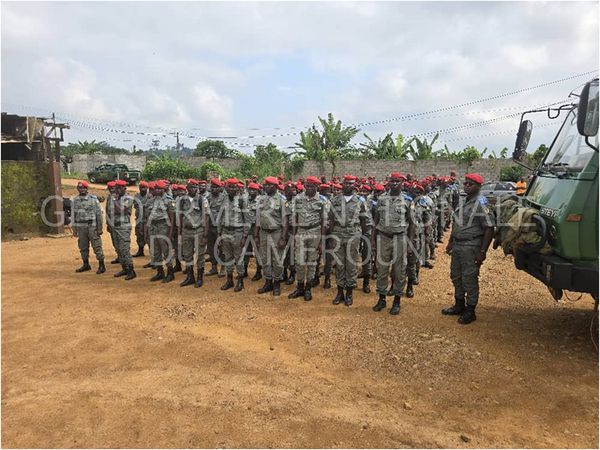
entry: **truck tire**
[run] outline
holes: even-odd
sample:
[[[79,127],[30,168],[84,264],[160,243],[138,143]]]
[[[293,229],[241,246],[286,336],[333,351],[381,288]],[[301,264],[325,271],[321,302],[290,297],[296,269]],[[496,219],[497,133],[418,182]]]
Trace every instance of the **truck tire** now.
[[[97,181],[95,176],[91,175],[93,176],[89,176],[88,178],[91,183],[96,183],[96,181]]]

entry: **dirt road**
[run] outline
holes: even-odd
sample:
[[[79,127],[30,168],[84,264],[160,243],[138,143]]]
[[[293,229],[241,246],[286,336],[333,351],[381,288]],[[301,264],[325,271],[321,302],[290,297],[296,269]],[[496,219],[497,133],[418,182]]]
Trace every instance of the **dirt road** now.
[[[398,317],[371,311],[375,296],[358,293],[351,308],[330,305],[334,292],[316,288],[313,302],[287,299],[288,287],[279,299],[254,294],[261,283],[247,282],[243,293],[220,292],[221,279],[210,277],[204,289],[180,288],[177,283],[155,284],[148,281],[153,272],[138,268],[138,278],[130,282],[112,278],[116,265],[100,277],[93,272],[74,274],[80,262],[75,239],[38,238],[2,243],[2,445],[10,447],[598,447],[598,357],[589,335],[594,301],[585,295],[578,303],[555,303],[541,284],[514,269],[511,259],[494,250],[483,267],[481,303],[476,323],[464,328],[438,311],[453,301],[448,272],[449,258],[442,254],[434,270],[423,272],[415,299],[406,300]],[[105,233],[104,240],[107,257],[115,255]],[[137,266],[147,261],[138,257]]]

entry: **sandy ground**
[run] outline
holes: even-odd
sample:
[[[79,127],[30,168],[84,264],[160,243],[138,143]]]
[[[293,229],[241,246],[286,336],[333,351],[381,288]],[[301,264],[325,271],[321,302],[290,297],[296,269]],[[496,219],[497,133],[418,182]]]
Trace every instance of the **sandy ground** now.
[[[404,302],[399,317],[371,311],[376,296],[357,293],[352,308],[330,305],[335,291],[315,288],[313,301],[287,300],[288,286],[279,298],[255,294],[261,283],[247,282],[243,293],[220,292],[221,278],[209,277],[204,288],[180,287],[181,273],[174,284],[149,283],[153,271],[139,268],[137,280],[113,279],[114,265],[103,275],[73,272],[81,263],[74,238],[37,238],[2,243],[2,446],[8,447],[598,447],[598,357],[590,336],[594,300],[584,295],[578,302],[554,302],[544,286],[513,267],[512,259],[493,250],[482,269],[481,300],[476,323],[465,327],[438,311],[452,302],[448,256],[439,256],[435,270],[423,270],[416,296]],[[107,259],[115,256],[105,232],[104,240]],[[138,267],[147,259],[135,258]]]

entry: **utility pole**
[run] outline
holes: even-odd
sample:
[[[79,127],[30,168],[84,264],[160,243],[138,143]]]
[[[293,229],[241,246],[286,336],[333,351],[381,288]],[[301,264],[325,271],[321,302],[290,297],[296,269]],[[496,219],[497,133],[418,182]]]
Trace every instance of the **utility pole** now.
[[[179,151],[180,147],[179,136],[179,132],[176,132],[176,151]]]

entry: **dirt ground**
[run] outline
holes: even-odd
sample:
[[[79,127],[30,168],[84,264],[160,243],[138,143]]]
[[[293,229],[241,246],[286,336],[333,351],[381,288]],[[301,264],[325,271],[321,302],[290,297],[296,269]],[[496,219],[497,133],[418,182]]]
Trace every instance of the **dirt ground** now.
[[[260,283],[247,282],[243,293],[220,292],[221,279],[209,276],[204,288],[180,287],[181,273],[173,284],[149,283],[153,271],[140,268],[147,258],[136,258],[138,278],[129,282],[113,278],[114,265],[103,275],[74,273],[80,262],[75,238],[34,238],[2,243],[2,446],[7,447],[514,447],[598,447],[598,357],[590,336],[594,300],[585,295],[577,302],[555,302],[542,284],[514,269],[512,259],[492,250],[482,270],[481,299],[477,322],[465,327],[440,314],[440,309],[452,303],[448,256],[440,255],[434,270],[423,270],[415,298],[404,301],[400,316],[372,312],[376,294],[356,293],[353,307],[331,305],[335,291],[315,288],[313,302],[287,299],[288,286],[280,298],[256,295]],[[107,259],[115,256],[105,232],[104,241]]]

